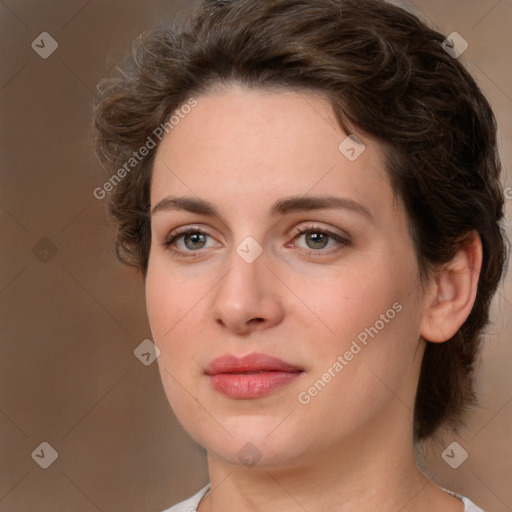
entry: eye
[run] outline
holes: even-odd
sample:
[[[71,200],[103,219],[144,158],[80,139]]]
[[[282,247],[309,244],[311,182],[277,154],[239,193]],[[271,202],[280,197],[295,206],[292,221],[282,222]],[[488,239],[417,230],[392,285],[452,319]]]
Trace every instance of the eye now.
[[[301,245],[306,244],[301,248],[309,250],[309,254],[321,255],[319,254],[329,254],[338,250],[344,246],[349,245],[350,241],[342,236],[327,229],[316,226],[309,226],[309,227],[297,230],[294,242],[302,241]]]
[[[196,254],[185,254],[188,253],[196,253],[208,248],[215,246],[215,241],[208,233],[196,228],[189,228],[179,232],[172,233],[166,240],[163,245],[173,252],[180,255],[187,256],[196,256]]]

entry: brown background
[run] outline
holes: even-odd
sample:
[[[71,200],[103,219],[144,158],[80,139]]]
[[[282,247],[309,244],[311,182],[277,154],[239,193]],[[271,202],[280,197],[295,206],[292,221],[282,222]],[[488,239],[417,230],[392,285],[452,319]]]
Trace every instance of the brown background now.
[[[142,282],[114,260],[111,233],[105,218],[104,202],[93,198],[92,189],[103,184],[105,176],[93,154],[90,141],[90,112],[95,85],[140,32],[193,6],[194,2],[159,0],[7,0],[0,3],[1,49],[0,102],[2,119],[0,213],[1,232],[0,299],[1,303],[0,390],[0,512],[89,511],[156,512],[194,493],[207,482],[203,451],[181,429],[166,402],[156,365],[144,366],[132,353],[141,341],[151,337],[145,314]],[[487,335],[480,373],[481,408],[473,414],[471,427],[457,436],[446,432],[443,440],[426,448],[425,471],[443,486],[468,495],[488,512],[512,511],[512,374],[511,321],[512,283],[509,275],[495,302],[492,316],[496,322]],[[499,120],[503,161],[510,170],[512,131],[512,0],[418,0],[413,6],[446,34],[457,30],[470,44],[463,58],[492,103]],[[456,439],[470,455],[458,469],[451,469],[441,457],[442,450]],[[60,46],[48,59],[42,59],[30,46],[41,32],[49,32]],[[47,469],[40,468],[30,455],[45,440],[58,451],[58,459]],[[509,235],[511,199],[507,205]],[[510,174],[505,185],[512,186]]]

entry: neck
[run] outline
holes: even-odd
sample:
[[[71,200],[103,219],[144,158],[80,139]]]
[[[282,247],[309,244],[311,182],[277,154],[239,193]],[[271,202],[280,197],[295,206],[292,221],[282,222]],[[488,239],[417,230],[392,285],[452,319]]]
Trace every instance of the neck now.
[[[299,462],[279,466],[258,464],[251,468],[231,464],[214,454],[208,455],[211,490],[200,503],[199,512],[215,512],[225,510],[235,510],[239,512],[251,512],[268,511],[269,502],[273,504],[272,508],[283,512],[304,510],[319,512],[342,512],[358,510],[378,510],[382,512],[426,512],[440,505],[442,510],[459,512],[463,508],[461,502],[443,492],[434,485],[417,469],[414,459],[412,432],[397,428],[367,425],[337,447],[330,446],[323,451],[316,450],[309,457],[305,455]],[[412,421],[398,421],[394,425],[409,425]]]

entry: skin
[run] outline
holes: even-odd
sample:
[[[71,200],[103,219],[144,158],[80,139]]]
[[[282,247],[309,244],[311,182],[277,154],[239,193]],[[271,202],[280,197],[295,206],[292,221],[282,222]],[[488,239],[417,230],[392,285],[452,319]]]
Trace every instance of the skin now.
[[[357,133],[367,148],[353,163],[340,153],[337,146],[348,136],[336,123],[330,105],[319,94],[249,89],[233,85],[197,97],[198,103],[162,141],[156,153],[151,188],[151,209],[169,197],[199,198],[216,206],[219,217],[160,206],[152,215],[152,240],[146,284],[147,309],[154,340],[160,349],[159,366],[163,384],[174,413],[187,431],[207,450],[212,489],[201,502],[199,511],[235,510],[240,511],[276,510],[341,511],[368,510],[392,511],[463,510],[462,503],[435,487],[415,466],[412,439],[413,404],[425,342],[421,336],[438,343],[448,339],[466,319],[474,300],[482,251],[478,236],[422,287],[405,212],[391,190],[384,167],[382,150],[374,140]],[[227,353],[242,356],[256,352],[268,354],[303,368],[304,372],[291,383],[264,397],[250,400],[232,399],[214,390],[203,370],[214,358]],[[304,406],[297,398],[325,373],[365,328],[372,326],[397,302],[402,308],[323,389]],[[368,215],[346,208],[270,213],[273,203],[289,196],[321,197],[328,195],[348,199],[366,208]],[[247,263],[235,250],[250,235],[264,251],[253,263]],[[349,241],[343,244],[329,237],[325,249],[311,243],[311,234],[327,229]],[[204,230],[206,238],[177,238],[170,247],[165,244],[178,227]],[[260,458],[253,467],[245,467],[237,454],[249,441]],[[310,228],[310,235],[297,235],[297,228]]]

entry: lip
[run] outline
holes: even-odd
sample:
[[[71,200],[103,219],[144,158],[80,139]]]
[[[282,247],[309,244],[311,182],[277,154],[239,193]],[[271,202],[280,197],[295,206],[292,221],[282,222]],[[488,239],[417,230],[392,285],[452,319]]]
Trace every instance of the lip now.
[[[302,368],[277,358],[262,354],[255,353],[242,357],[238,357],[228,354],[215,359],[205,368],[205,373],[209,378],[211,384],[216,391],[235,399],[250,399],[262,397],[268,395],[299,377],[304,372]]]

